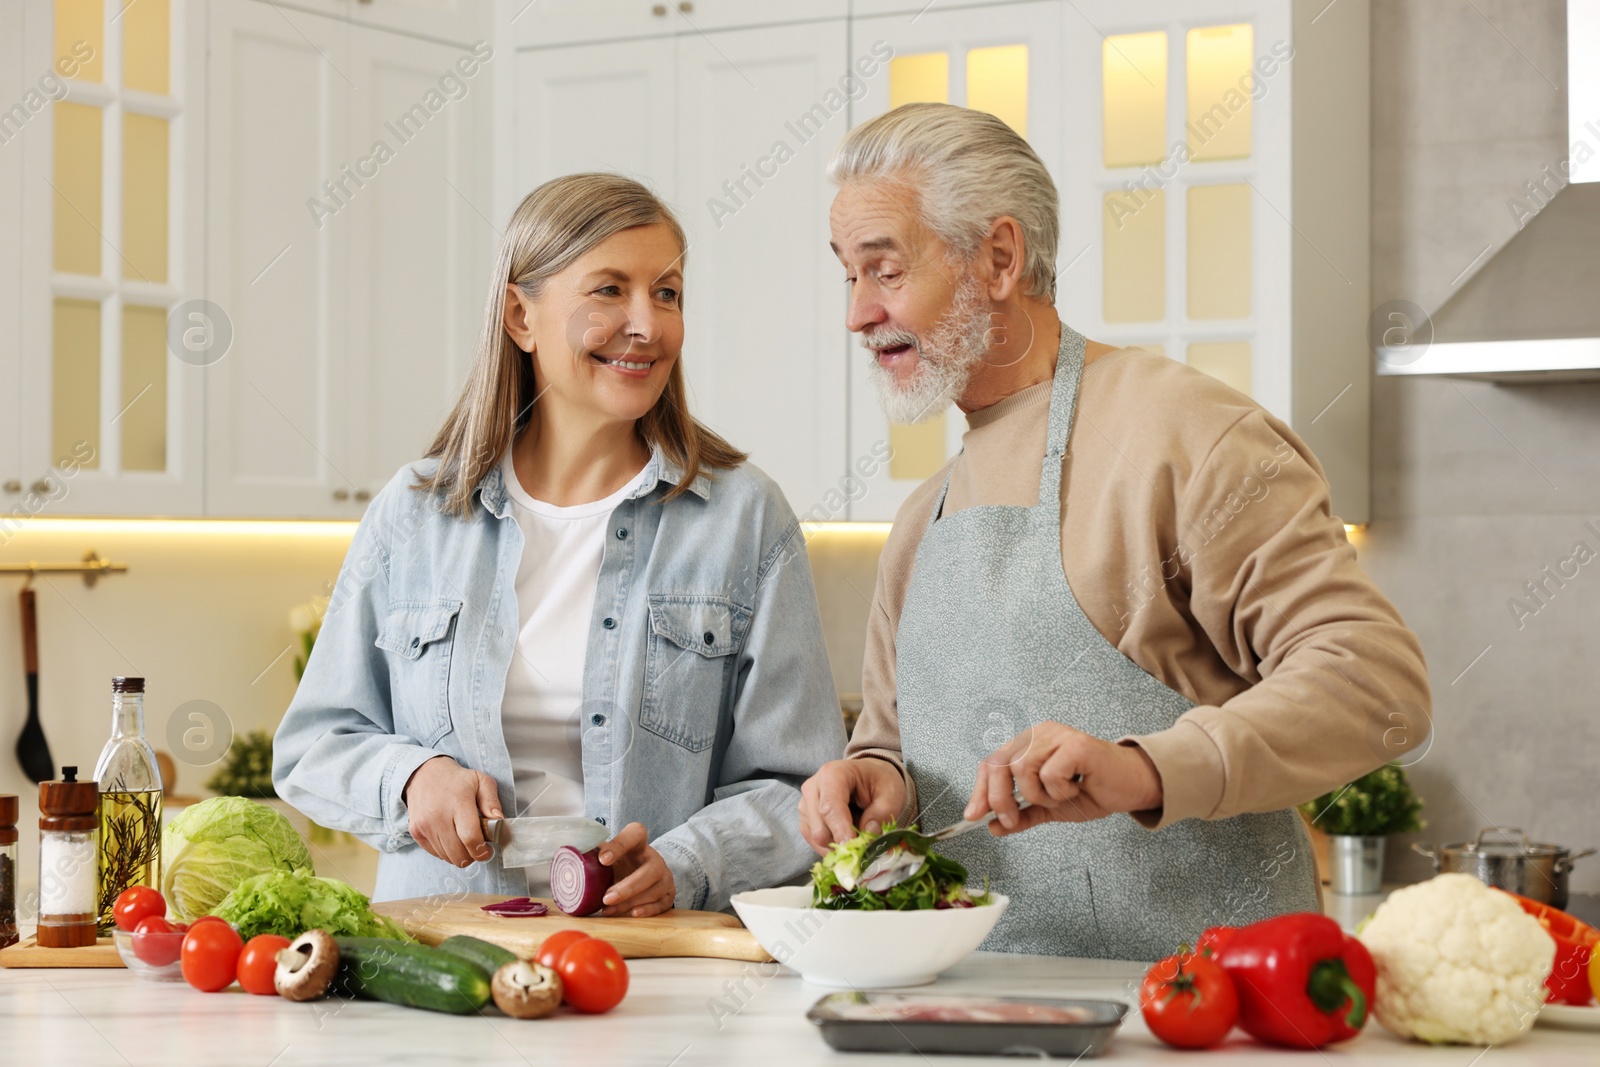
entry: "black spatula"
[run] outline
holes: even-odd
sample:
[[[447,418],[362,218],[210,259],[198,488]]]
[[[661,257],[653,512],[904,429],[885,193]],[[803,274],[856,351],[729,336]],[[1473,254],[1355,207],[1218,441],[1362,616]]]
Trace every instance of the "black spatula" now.
[[[54,775],[54,764],[39,718],[38,695],[38,658],[35,590],[26,586],[20,594],[24,659],[28,705],[28,714],[26,723],[16,745],[17,758],[28,778],[36,784],[51,780]]]

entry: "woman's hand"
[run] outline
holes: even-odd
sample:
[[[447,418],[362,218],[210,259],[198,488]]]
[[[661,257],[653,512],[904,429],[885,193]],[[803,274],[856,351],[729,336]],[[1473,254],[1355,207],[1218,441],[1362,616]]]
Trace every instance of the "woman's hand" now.
[[[1050,821],[1087,822],[1115,813],[1152,810],[1161,807],[1164,798],[1161,779],[1148,755],[1140,747],[1109,742],[1056,722],[1046,722],[1023,731],[979,764],[976,783],[962,817],[975,820],[992,809],[998,816],[988,827],[995,836],[1005,836]],[[1017,790],[1033,806],[1020,810],[1012,793]]]
[[[674,906],[675,884],[672,872],[658,852],[647,844],[647,830],[635,821],[627,825],[611,840],[602,844],[599,849],[599,860],[602,865],[614,868],[617,880],[603,897],[604,908],[602,914],[609,917],[621,916],[644,917],[665,912]]]
[[[494,852],[484,838],[480,818],[502,818],[496,781],[484,772],[463,768],[450,756],[437,756],[425,762],[414,771],[403,792],[403,802],[407,805],[411,837],[427,852],[458,867],[466,867],[475,861],[487,860]]]

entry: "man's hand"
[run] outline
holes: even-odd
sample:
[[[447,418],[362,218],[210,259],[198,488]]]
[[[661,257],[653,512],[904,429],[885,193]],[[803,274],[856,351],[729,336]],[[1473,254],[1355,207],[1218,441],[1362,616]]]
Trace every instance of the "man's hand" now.
[[[815,851],[825,855],[832,842],[848,840],[857,833],[851,815],[851,804],[862,809],[861,829],[877,832],[884,822],[899,815],[906,802],[907,790],[899,770],[886,760],[873,757],[830,761],[802,785],[800,815],[802,835]]]
[[[1153,763],[1140,747],[1109,742],[1055,722],[1046,722],[1025,730],[980,763],[976,783],[963,816],[970,821],[993,809],[998,817],[989,826],[990,833],[1001,837],[1050,821],[1087,822],[1117,813],[1158,809],[1163,803],[1162,783]],[[1020,811],[1012,793],[1017,789],[1034,806]]]
[[[426,761],[414,771],[403,790],[403,802],[407,805],[410,835],[427,852],[458,867],[467,867],[473,862],[488,859],[493,853],[482,832],[480,817],[502,818],[496,782],[484,772],[463,768],[449,756],[437,756]]]
[[[665,912],[675,905],[675,883],[671,870],[657,851],[647,844],[647,830],[640,823],[634,822],[624,827],[614,838],[600,846],[599,860],[602,865],[614,868],[618,879],[603,897],[603,916],[620,916],[645,917]]]

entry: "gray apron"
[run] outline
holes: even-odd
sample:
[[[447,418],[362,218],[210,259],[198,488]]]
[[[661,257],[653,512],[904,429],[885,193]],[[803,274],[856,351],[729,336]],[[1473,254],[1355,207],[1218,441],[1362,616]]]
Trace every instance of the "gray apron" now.
[[[1063,324],[1049,415],[1047,445],[1036,506],[974,506],[941,518],[948,477],[920,542],[896,637],[899,718],[903,752],[918,793],[922,828],[938,828],[960,819],[981,759],[1030,725],[1052,720],[1107,740],[1165,730],[1194,704],[1134,664],[1100,634],[1076,602],[1062,568],[1060,486],[1084,359],[1085,340]],[[1243,924],[1290,911],[1319,911],[1314,863],[1301,818],[1291,809],[1211,821],[1190,818],[1152,833],[1123,813],[1083,824],[1053,822],[1002,840],[980,831],[949,841],[942,851],[966,865],[973,881],[1010,896],[1009,909],[982,947],[988,950],[1135,960],[1156,960],[1195,940],[1206,926]]]

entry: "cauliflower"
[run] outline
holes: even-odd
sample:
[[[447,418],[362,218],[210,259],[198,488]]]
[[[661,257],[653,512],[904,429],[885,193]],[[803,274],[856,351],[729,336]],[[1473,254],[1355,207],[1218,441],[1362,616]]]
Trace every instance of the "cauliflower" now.
[[[1378,909],[1358,934],[1377,964],[1376,1013],[1380,1024],[1395,1034],[1434,1043],[1503,1044],[1530,1029],[1545,999],[1544,982],[1551,970],[1556,948],[1551,936],[1510,897],[1465,874],[1445,874],[1395,892]]]

